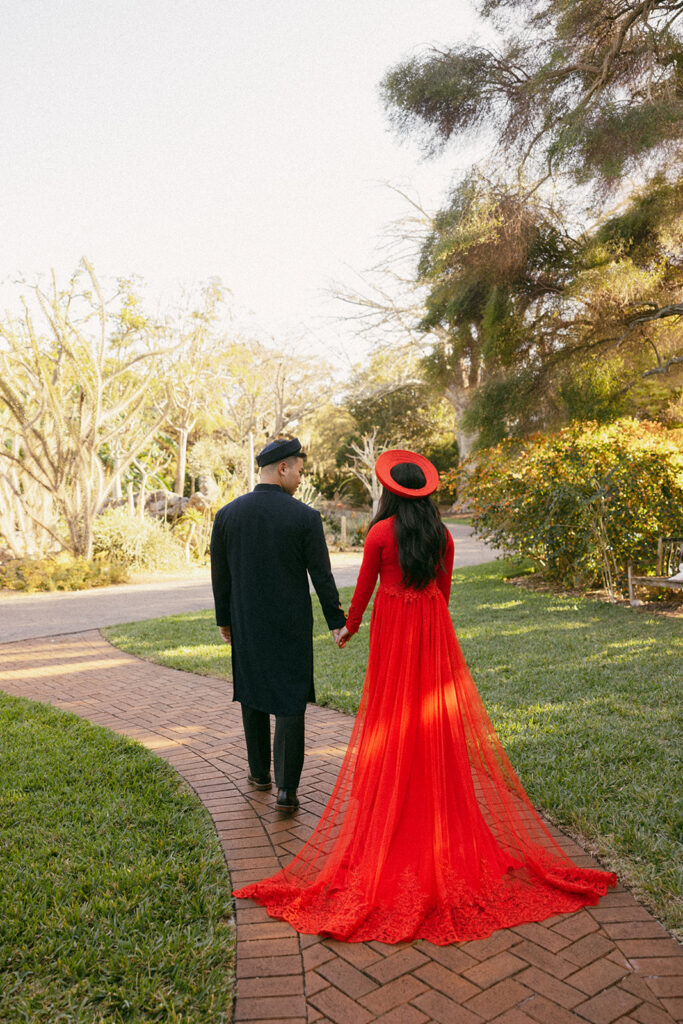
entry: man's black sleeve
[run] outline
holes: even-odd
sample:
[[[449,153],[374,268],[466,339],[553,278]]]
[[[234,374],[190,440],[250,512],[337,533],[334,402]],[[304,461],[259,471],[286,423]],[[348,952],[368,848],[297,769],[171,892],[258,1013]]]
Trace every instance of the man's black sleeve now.
[[[323,529],[322,520],[318,512],[312,517],[306,533],[306,566],[322,608],[328,626],[331,630],[343,627],[347,621],[342,608],[337,587],[332,574],[329,555]]]
[[[227,556],[224,534],[223,518],[219,510],[216,516],[213,527],[210,546],[211,576],[216,615],[216,622],[218,626],[230,626],[230,610],[231,576]]]

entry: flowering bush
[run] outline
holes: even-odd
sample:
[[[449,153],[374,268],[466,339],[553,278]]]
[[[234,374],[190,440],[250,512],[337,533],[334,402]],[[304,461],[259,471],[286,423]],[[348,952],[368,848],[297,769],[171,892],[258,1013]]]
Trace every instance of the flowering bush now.
[[[454,503],[460,496],[460,491],[462,484],[462,472],[460,466],[455,466],[440,473],[440,480],[439,487],[435,496],[439,504],[445,505]]]
[[[678,431],[668,431],[656,423],[624,419],[605,425],[584,422],[547,435],[537,434],[523,440],[511,439],[473,456],[463,468],[463,489],[458,493],[472,506],[474,530],[504,550],[529,557],[548,578],[573,586],[589,586],[601,579],[611,592],[625,577],[628,561],[647,569],[653,565],[658,535],[683,534],[683,445]]]

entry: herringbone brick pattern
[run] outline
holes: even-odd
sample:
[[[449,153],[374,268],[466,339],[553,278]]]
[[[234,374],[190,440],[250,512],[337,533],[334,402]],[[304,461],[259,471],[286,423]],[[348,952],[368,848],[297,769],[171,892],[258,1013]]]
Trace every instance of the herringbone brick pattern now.
[[[439,948],[423,942],[391,947],[378,942],[347,944],[299,934],[249,901],[237,901],[237,994],[234,1021],[255,1024],[366,1024],[371,1021],[389,1024],[666,1024],[683,1020],[683,950],[622,887],[605,897],[598,907],[499,932],[484,940]],[[139,740],[174,765],[200,796],[214,818],[235,886],[263,877],[288,860],[306,840],[330,794],[349,736],[352,720],[329,709],[310,707],[307,718],[307,755],[300,794],[303,806],[296,816],[286,819],[273,809],[274,795],[249,790],[239,711],[225,683],[144,663],[113,648],[94,631],[0,646],[0,686],[8,692],[48,702]],[[591,859],[564,836],[557,837],[578,863],[590,866]]]

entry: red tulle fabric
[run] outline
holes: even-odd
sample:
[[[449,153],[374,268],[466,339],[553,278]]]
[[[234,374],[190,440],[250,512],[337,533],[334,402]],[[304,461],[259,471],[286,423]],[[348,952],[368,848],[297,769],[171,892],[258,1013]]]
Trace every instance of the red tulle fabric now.
[[[371,618],[369,659],[362,699],[344,762],[329,802],[314,833],[293,861],[276,875],[236,891],[234,896],[251,898],[264,905],[270,915],[287,921],[297,930],[351,942],[377,940],[391,944],[420,938],[439,945],[486,937],[495,930],[570,912],[597,901],[616,881],[614,874],[577,867],[556,843],[530,803],[498,739],[463,658],[447,608],[453,552],[450,542],[445,570],[422,591],[403,587],[391,519],[377,524],[368,535],[361,572],[349,615],[349,626],[356,629],[379,573],[380,583]]]

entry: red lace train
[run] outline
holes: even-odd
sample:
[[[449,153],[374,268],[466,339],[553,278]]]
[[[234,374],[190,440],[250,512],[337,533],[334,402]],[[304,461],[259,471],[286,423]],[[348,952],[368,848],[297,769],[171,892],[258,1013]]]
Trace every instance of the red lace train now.
[[[236,891],[234,896],[255,898],[274,917],[285,919],[297,930],[351,942],[375,940],[392,943],[422,938],[439,945],[486,937],[494,930],[577,910],[587,904],[595,904],[616,881],[614,874],[576,867],[556,843],[533,808],[498,739],[463,658],[442,593],[433,582],[423,592],[380,584],[373,608],[369,659],[363,696],[343,765],[329,802],[314,833],[293,861],[276,875]]]

